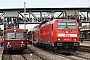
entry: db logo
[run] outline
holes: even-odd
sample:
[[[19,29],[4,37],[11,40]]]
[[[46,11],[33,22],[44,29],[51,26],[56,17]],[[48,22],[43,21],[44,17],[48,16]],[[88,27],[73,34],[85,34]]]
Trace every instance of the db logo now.
[[[69,34],[66,34],[66,37],[69,37]]]

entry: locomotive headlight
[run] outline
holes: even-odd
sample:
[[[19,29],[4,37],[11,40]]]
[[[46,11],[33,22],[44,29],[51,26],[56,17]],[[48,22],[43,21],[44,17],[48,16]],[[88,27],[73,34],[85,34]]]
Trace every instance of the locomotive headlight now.
[[[25,42],[22,41],[21,43],[23,44]]]
[[[58,41],[62,40],[58,38]]]
[[[58,37],[58,41],[61,41],[63,39],[59,38]]]
[[[7,44],[10,44],[10,42],[7,42]]]
[[[10,42],[7,42],[7,48],[11,48]]]
[[[16,32],[16,30],[13,31]]]
[[[25,45],[23,41],[21,43],[21,47],[25,47]]]
[[[73,41],[76,42],[76,38],[74,38]]]

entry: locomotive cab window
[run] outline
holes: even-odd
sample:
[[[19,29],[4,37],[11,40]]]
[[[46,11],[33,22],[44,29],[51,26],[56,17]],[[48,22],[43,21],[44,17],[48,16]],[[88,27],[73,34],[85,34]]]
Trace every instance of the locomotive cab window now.
[[[5,39],[25,39],[24,33],[20,32],[9,32],[11,33],[6,33],[6,35]]]
[[[70,22],[72,21],[67,21],[59,20],[57,21],[58,23],[58,29],[70,29],[75,30],[76,28],[76,22],[74,21]]]
[[[76,23],[74,22],[68,22],[67,24],[68,28],[75,30],[76,28]]]

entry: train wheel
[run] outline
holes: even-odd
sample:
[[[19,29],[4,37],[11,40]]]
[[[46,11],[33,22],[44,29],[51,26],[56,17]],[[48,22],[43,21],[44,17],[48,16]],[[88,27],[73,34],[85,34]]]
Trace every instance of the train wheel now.
[[[36,44],[38,45],[36,46],[41,47],[41,44],[39,43]]]
[[[48,48],[46,49],[52,50],[52,45],[48,45]]]

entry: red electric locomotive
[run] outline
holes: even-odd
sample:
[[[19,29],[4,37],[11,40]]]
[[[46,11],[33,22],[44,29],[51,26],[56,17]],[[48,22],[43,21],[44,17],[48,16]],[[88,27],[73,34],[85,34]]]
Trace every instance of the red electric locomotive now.
[[[77,20],[65,19],[55,19],[51,21],[45,21],[40,24],[34,32],[36,32],[36,35],[38,35],[33,38],[36,38],[37,44],[41,45],[42,46],[46,46],[47,48],[51,48],[55,51],[64,52],[69,52],[67,53],[72,52],[74,52],[78,49],[79,45],[79,35],[80,37],[79,26]],[[35,35],[34,33],[33,35]]]
[[[7,51],[5,50],[9,51],[14,50],[18,50],[22,51],[27,48],[27,39],[26,35],[27,37],[26,30],[18,28],[10,28],[12,29],[8,29],[4,31],[4,50]]]

